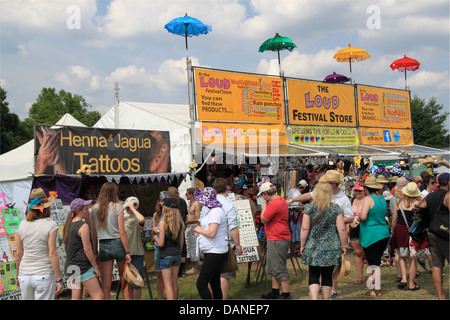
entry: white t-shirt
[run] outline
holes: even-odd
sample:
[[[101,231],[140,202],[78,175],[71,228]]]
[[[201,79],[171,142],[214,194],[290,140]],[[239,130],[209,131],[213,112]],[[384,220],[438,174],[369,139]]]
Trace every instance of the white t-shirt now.
[[[213,208],[201,212],[200,221],[201,227],[205,230],[209,230],[209,224],[214,223],[220,224],[219,225],[215,238],[210,238],[203,235],[198,235],[199,246],[200,250],[204,253],[217,253],[221,254],[228,251],[228,241],[226,240],[227,230],[227,225],[226,216],[224,210],[221,207]]]
[[[287,196],[287,200],[289,200],[293,198],[301,195],[301,193],[297,188],[293,188],[291,189],[290,189]],[[302,202],[292,202],[289,206],[289,208],[296,208],[300,207],[301,203]]]
[[[48,242],[50,234],[54,231],[58,229],[56,222],[47,218],[45,219],[39,219],[31,222],[24,220],[20,223],[18,230],[18,234],[23,244],[24,253],[19,268],[19,275],[44,275],[55,274],[49,258],[49,249]]]
[[[334,195],[333,194],[332,202],[336,204],[340,207],[343,212],[344,217],[348,217],[352,218],[354,217],[354,213],[352,207],[350,199],[348,198],[342,190],[340,190],[338,194]],[[312,200],[314,196],[313,191],[309,194],[311,195]]]

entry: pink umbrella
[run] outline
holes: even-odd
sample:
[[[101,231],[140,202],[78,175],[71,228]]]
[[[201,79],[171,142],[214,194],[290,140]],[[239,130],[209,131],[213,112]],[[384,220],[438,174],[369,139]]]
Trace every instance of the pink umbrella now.
[[[406,70],[413,71],[415,71],[419,69],[420,64],[417,60],[410,58],[405,55],[404,56],[404,57],[393,62],[390,66],[392,70],[398,69],[401,73],[402,72],[404,71],[405,75],[405,90],[407,90],[407,79]]]

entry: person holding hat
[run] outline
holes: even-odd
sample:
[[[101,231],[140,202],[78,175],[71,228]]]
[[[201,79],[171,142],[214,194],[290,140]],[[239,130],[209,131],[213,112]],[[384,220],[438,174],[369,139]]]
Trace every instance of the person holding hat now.
[[[26,219],[20,223],[17,234],[17,252],[15,261],[18,278],[18,284],[20,288],[22,300],[53,300],[55,296],[61,293],[63,289],[62,278],[58,256],[56,248],[56,240],[58,231],[58,227],[55,221],[48,219],[51,215],[50,206],[55,200],[55,196],[47,196],[42,188],[36,188],[31,191],[30,198],[30,203],[25,203],[27,208]]]
[[[200,191],[198,189],[194,194],[195,199],[201,204],[207,208],[201,212],[200,221],[200,225],[194,229],[198,242],[198,247],[201,253],[204,257],[203,264],[197,280],[197,287],[199,294],[202,299],[206,299],[223,300],[220,276],[222,266],[228,255],[227,226],[227,218],[225,212],[222,208],[222,204],[217,199],[217,191],[211,187],[206,187]]]
[[[359,217],[360,225],[360,243],[364,249],[364,253],[369,266],[369,270],[372,270],[375,282],[374,288],[365,295],[376,296],[381,296],[381,258],[389,240],[390,235],[386,220],[387,205],[385,199],[379,192],[383,189],[383,185],[377,182],[375,177],[369,176],[360,185],[365,187],[366,193]]]
[[[182,254],[182,249],[184,241],[184,224],[178,206],[178,201],[173,198],[169,198],[164,201],[162,208],[163,218],[159,225],[159,236],[154,235],[153,240],[157,243],[160,248],[160,266],[167,300],[176,300],[178,297],[178,272],[181,264]]]
[[[423,197],[416,183],[414,182],[409,182],[406,186],[402,188],[402,198],[395,203],[392,221],[392,237],[390,241],[391,248],[394,249],[399,257],[399,262],[401,273],[401,280],[397,287],[403,289],[407,287],[413,291],[418,290],[421,288],[414,282],[417,274],[417,260],[412,258],[412,254],[410,251],[410,244],[409,227],[412,225],[415,208],[421,201]],[[408,272],[407,269],[408,260],[410,260],[409,275],[409,286],[408,287],[407,277]]]
[[[289,217],[288,206],[286,200],[278,195],[276,187],[271,182],[266,182],[261,185],[258,196],[262,196],[264,200],[261,215],[261,221],[265,226],[265,230],[267,238],[267,254],[266,263],[268,272],[272,278],[272,291],[262,296],[265,299],[290,299],[289,273],[286,264],[289,249],[291,241],[291,232],[289,226]],[[280,286],[283,291],[280,296]]]
[[[438,189],[427,196],[419,205],[419,215],[428,225],[429,248],[431,253],[432,267],[432,274],[433,280],[439,299],[443,300],[447,299],[442,287],[442,273],[446,259],[449,263],[449,229],[450,187],[450,177],[449,173],[445,172],[437,175],[438,185]]]
[[[94,250],[96,250],[98,240],[98,258],[100,265],[102,289],[105,299],[109,301],[114,264],[114,260],[117,262],[119,277],[122,278],[125,266],[125,263],[131,263],[131,258],[129,248],[128,239],[124,223],[124,210],[123,206],[119,201],[118,193],[119,189],[117,184],[113,182],[106,182],[101,187],[97,202],[93,207],[91,215],[92,237],[94,245]]]
[[[145,217],[138,211],[139,205],[139,199],[133,196],[126,198],[124,205],[125,210],[124,215],[124,223],[127,234],[131,258],[131,264],[135,266],[142,278],[144,278],[144,254],[145,252],[141,238],[141,234],[145,223]],[[122,282],[124,295],[133,300],[140,300],[142,291],[140,286],[128,283],[127,281],[123,280]]]
[[[66,219],[63,231],[63,241],[66,254],[65,269],[67,275],[75,275],[75,277],[71,277],[70,287],[72,291],[72,300],[82,300],[83,287],[93,300],[102,300],[104,296],[99,280],[101,273],[95,257],[92,244],[89,225],[85,222],[89,214],[89,209],[92,201],[76,198],[70,203],[70,211]]]

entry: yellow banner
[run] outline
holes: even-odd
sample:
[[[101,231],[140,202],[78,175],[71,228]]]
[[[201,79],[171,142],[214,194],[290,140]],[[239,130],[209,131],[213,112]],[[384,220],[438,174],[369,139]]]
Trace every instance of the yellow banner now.
[[[302,80],[287,79],[287,83],[289,102],[289,124],[314,125],[341,126],[352,126],[356,127],[356,121],[354,97],[354,86]]]
[[[358,105],[358,117],[360,126],[366,126],[392,128],[411,128],[410,96],[408,91],[357,85]]]
[[[329,145],[355,145],[359,144],[357,129],[356,128],[321,126],[303,126],[291,125],[290,135],[292,143],[298,145],[312,146]]]
[[[400,129],[378,128],[364,128],[360,127],[358,131],[359,131],[359,139],[362,144],[371,145],[406,145],[413,144],[413,133],[411,129]]]
[[[270,125],[252,124],[234,123],[200,122],[200,126],[202,142],[206,144],[222,145],[229,144],[240,145],[263,144],[287,144],[288,140],[285,125]]]
[[[244,122],[277,123],[285,123],[283,85],[281,78],[220,71],[196,68],[195,71],[195,84],[197,116],[198,121],[221,121]]]

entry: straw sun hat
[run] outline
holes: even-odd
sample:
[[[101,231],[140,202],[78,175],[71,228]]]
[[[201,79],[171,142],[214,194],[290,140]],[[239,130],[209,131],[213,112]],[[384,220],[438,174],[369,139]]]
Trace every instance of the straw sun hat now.
[[[144,285],[144,281],[142,277],[136,267],[130,263],[129,265],[127,262],[123,276],[126,281],[131,284],[136,286],[143,287]]]
[[[364,180],[364,182],[359,185],[373,189],[382,189],[383,187],[383,185],[381,183],[377,182],[377,179],[375,177],[369,176]]]
[[[42,212],[44,208],[49,208],[56,198],[55,196],[51,196],[47,197],[47,196],[42,188],[36,188],[31,191],[29,199],[30,199],[30,203],[26,203],[24,200],[24,204],[27,206],[27,210],[32,209],[38,209]]]
[[[419,197],[421,194],[421,193],[416,183],[412,182],[409,182],[406,186],[402,188],[402,192],[405,196],[415,198],[415,197]]]
[[[343,184],[344,182],[341,178],[340,174],[338,171],[334,170],[328,170],[320,179],[319,181],[322,182],[334,183],[339,184]]]

